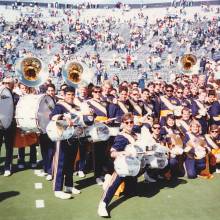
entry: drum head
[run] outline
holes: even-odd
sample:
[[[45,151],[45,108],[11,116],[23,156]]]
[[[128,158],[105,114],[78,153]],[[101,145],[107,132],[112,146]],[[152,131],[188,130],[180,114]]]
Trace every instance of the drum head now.
[[[13,118],[14,110],[13,98],[11,93],[8,89],[3,86],[1,86],[0,89],[0,129],[7,129],[11,124]]]
[[[45,132],[46,134],[46,128],[49,122],[50,121],[49,116],[54,108],[55,106],[55,104],[53,98],[47,95],[43,95],[40,101],[39,105],[39,109],[37,113],[38,126],[44,134]]]

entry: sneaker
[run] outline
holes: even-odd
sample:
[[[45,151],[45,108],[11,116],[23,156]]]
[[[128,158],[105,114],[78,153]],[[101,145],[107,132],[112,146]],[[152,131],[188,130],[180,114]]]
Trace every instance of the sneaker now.
[[[24,164],[18,164],[18,169],[24,169],[25,168]]]
[[[103,180],[99,177],[96,178],[96,182],[99,186],[103,185]]]
[[[31,168],[36,168],[37,166],[37,164],[35,163],[31,163]]]
[[[72,174],[75,176],[79,175],[78,174],[78,171],[77,171]]]
[[[67,187],[66,185],[65,190],[66,193],[71,193],[76,195],[81,193],[82,192],[74,187]]]
[[[55,191],[54,193],[55,197],[62,199],[70,199],[72,197],[71,194],[66,193],[62,191]]]
[[[4,177],[7,177],[11,175],[11,171],[9,170],[5,170],[4,175]]]
[[[84,172],[82,171],[78,171],[78,175],[80,178],[84,178],[85,176]]]
[[[104,179],[104,183],[103,183],[102,187],[104,191],[106,190],[111,180],[111,175],[110,174],[106,174]]]
[[[219,174],[220,173],[220,169],[216,169],[216,173]]]
[[[100,217],[108,217],[109,216],[107,211],[106,208],[106,203],[102,201],[99,203],[98,210],[97,212]]]
[[[151,183],[156,182],[156,180],[150,177],[147,173],[146,171],[144,174],[144,178],[146,182],[150,182]]]
[[[40,171],[37,175],[37,176],[42,177],[48,176],[47,175],[47,173],[43,172],[45,171]]]
[[[53,175],[48,174],[46,177],[47,182],[48,181],[51,181],[53,179],[52,176]]]

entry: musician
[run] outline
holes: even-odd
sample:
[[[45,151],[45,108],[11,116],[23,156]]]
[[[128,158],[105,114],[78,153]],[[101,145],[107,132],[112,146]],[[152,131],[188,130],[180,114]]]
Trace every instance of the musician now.
[[[205,89],[201,89],[199,94],[198,97],[198,99],[195,99],[192,103],[191,110],[192,108],[192,116],[198,120],[201,125],[202,129],[202,133],[203,135],[207,133],[208,129],[208,125],[207,121],[208,117],[207,111],[207,107],[205,103],[205,102],[207,95]]]
[[[103,177],[104,169],[103,171],[104,166],[108,166],[108,151],[107,153],[108,146],[108,142],[106,141],[101,141],[93,143],[94,159],[94,174],[96,179],[96,183],[99,185],[103,185]],[[108,107],[109,103],[105,101],[102,100],[101,96],[102,92],[101,87],[97,86],[94,86],[92,90],[92,94],[93,98],[92,98],[87,102],[89,106],[93,111],[94,112],[95,122],[102,122],[107,123],[108,117]]]
[[[134,118],[132,114],[131,113],[127,113],[123,115],[121,119],[122,125],[123,130],[116,136],[114,143],[111,148],[110,151],[111,157],[114,159],[121,156],[129,156],[129,154],[125,151],[125,147],[129,144],[134,143],[138,136],[134,133],[132,131],[134,124]],[[110,183],[105,189],[98,207],[98,215],[104,217],[105,217],[109,216],[107,210],[107,208],[117,189],[122,182],[123,181],[127,182],[126,183],[125,185],[127,189],[126,190],[131,193],[135,191],[135,187],[134,184],[136,183],[137,179],[136,177],[121,177],[115,172],[114,171],[111,177]]]
[[[166,85],[165,88],[165,94],[164,96],[160,96],[160,124],[163,125],[165,124],[166,116],[169,114],[173,114],[174,108],[174,106],[176,106],[180,104],[178,100],[173,96],[174,88],[172,85]]]
[[[79,137],[79,141],[78,148],[80,157],[76,164],[76,170],[75,174],[82,178],[85,177],[85,173],[84,173],[86,162],[86,156],[89,145],[88,138],[84,135],[83,137]],[[87,103],[88,98],[89,100],[88,93],[88,87],[83,85],[78,88],[78,94],[75,98],[74,100],[74,104],[78,106],[82,111],[83,106],[81,105]]]
[[[183,141],[184,145],[184,151],[186,154],[185,165],[188,178],[195,178],[198,176],[196,175],[201,175],[201,173],[206,167],[206,156],[208,149],[205,139],[201,134],[202,130],[201,125],[198,120],[192,120],[190,124],[190,131],[186,133],[186,135]],[[208,173],[207,177],[209,178],[210,175]]]
[[[131,92],[129,101],[132,107],[132,114],[134,115],[135,125],[139,126],[141,122],[140,119],[141,121],[142,116],[143,116],[147,113],[145,109],[144,108],[144,104],[142,100],[140,100],[140,94],[138,89],[136,88],[134,88]]]
[[[119,96],[118,100],[116,100],[109,104],[109,117],[112,118],[118,118],[115,120],[111,122],[120,126],[121,120],[121,118],[125,113],[132,112],[132,107],[129,101],[128,100],[128,88],[123,86],[122,86],[120,87],[119,88]]]
[[[6,129],[0,129],[0,146],[2,146],[3,140],[4,137],[6,152],[4,169],[4,176],[7,177],[11,175],[12,171],[12,167],[13,151],[13,144],[15,136],[16,127],[15,120],[12,120],[12,122],[10,126]],[[2,82],[3,85],[8,89],[9,89],[12,94],[14,104],[16,104],[18,100],[18,95],[12,92],[13,90],[14,85],[14,81],[13,78],[9,77],[5,77]]]
[[[62,199],[70,199],[72,195],[67,193],[79,194],[81,192],[73,186],[73,167],[77,152],[77,144],[75,139],[71,138],[72,139],[59,141],[56,144],[56,151],[54,157],[54,162],[55,160],[54,167],[54,193],[55,197]],[[55,107],[50,116],[52,120],[57,120],[62,119],[67,122],[69,126],[73,126],[74,124],[70,117],[64,114],[74,111],[76,106],[74,105],[75,89],[69,86],[64,89],[64,101],[60,101],[56,103]],[[65,188],[65,192],[62,192],[64,183]]]
[[[50,139],[47,134],[48,133],[42,134],[42,132],[39,136],[40,148],[42,157],[43,167],[43,172],[41,172],[37,175],[40,176],[46,176],[46,180],[51,181],[52,179],[52,166],[53,158],[55,151],[55,143],[52,141]],[[55,85],[53,84],[48,84],[46,90],[46,94],[52,97],[55,103],[56,101],[57,103],[58,99],[55,94],[56,94]]]
[[[205,138],[208,145],[208,146],[211,150],[212,155],[210,155],[210,158],[213,154],[215,158],[214,164],[212,164],[210,163],[211,166],[215,166],[216,164],[216,173],[220,173],[220,139],[219,126],[214,124],[210,126],[210,129],[209,134],[205,134]]]
[[[154,103],[151,99],[150,97],[150,93],[148,89],[144,89],[142,92],[142,99],[144,106],[145,112],[146,110],[146,114],[153,116],[155,116],[155,112]]]
[[[178,102],[179,106],[186,107],[190,108],[190,100],[187,100],[189,99],[183,97],[183,87],[179,86],[178,85],[176,92],[176,97],[179,103]]]
[[[169,149],[169,168],[171,172],[171,177],[184,176],[183,162],[181,154],[182,156],[183,152],[183,144],[181,139],[180,132],[177,127],[175,121],[175,116],[172,114],[171,114],[166,117],[166,125],[162,127],[161,131],[161,135],[165,136],[166,140],[167,146]],[[182,169],[178,169],[181,165]],[[180,148],[180,150],[177,149]]]
[[[25,147],[27,146],[24,146],[18,149],[18,167],[19,169],[23,169],[25,166]],[[37,167],[36,160],[36,143],[30,145],[30,162],[31,168],[35,168]],[[30,88],[27,86],[21,83],[20,82],[18,86],[19,88],[20,93],[19,95],[20,97],[25,95],[30,94]],[[29,144],[31,143],[29,142],[28,142]]]
[[[182,136],[185,136],[186,134],[190,129],[190,127],[189,126],[192,119],[191,118],[191,110],[189,108],[185,107],[184,107],[181,112],[181,118],[176,120],[176,124],[178,128],[181,133]]]
[[[208,111],[208,112],[210,116],[210,124],[215,124],[219,126],[220,126],[220,102],[219,100],[215,100],[210,107]]]

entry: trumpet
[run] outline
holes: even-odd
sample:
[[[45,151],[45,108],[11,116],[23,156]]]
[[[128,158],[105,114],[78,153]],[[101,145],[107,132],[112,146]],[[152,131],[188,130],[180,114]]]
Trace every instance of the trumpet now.
[[[87,65],[81,62],[79,62],[76,60],[72,60],[65,65],[62,72],[62,76],[65,82],[70,86],[77,88],[81,85],[85,85],[86,86],[91,82],[92,82],[94,75],[95,74],[91,71],[90,70]]]
[[[16,64],[15,71],[19,81],[23,84],[29,87],[37,87],[43,84],[47,79],[49,75],[48,71],[46,71],[46,68],[42,61],[38,58],[34,57],[26,57],[24,58],[19,60]]]

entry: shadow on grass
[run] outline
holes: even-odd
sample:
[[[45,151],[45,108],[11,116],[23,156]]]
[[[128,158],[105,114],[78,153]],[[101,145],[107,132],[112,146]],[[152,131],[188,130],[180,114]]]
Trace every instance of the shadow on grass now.
[[[145,197],[149,198],[154,196],[158,193],[159,193],[161,189],[166,188],[174,188],[181,184],[186,184],[187,182],[186,180],[182,179],[174,179],[170,181],[159,181],[155,183],[145,183],[144,181],[142,182],[138,182],[137,187],[137,191],[136,195],[130,196],[123,196],[116,200],[111,203],[108,208],[109,213],[110,213],[112,209],[113,209],[119,205],[123,202],[133,197],[137,196],[141,197]]]
[[[139,182],[137,186],[137,192],[138,196],[142,197],[146,197],[148,198],[152,197],[158,193],[159,193],[161,189],[166,188],[174,188],[181,184],[186,184],[187,182],[186,180],[182,179],[174,179],[170,181],[159,181],[155,183],[151,183]]]
[[[95,179],[93,175],[92,177],[90,177],[78,180],[75,182],[78,184],[77,188],[80,189],[86,188],[90,186],[95,184]]]
[[[7,191],[9,192],[4,192],[0,193],[0,202],[2,202],[2,201],[10,198],[11,197],[18,196],[20,193],[17,191]]]

